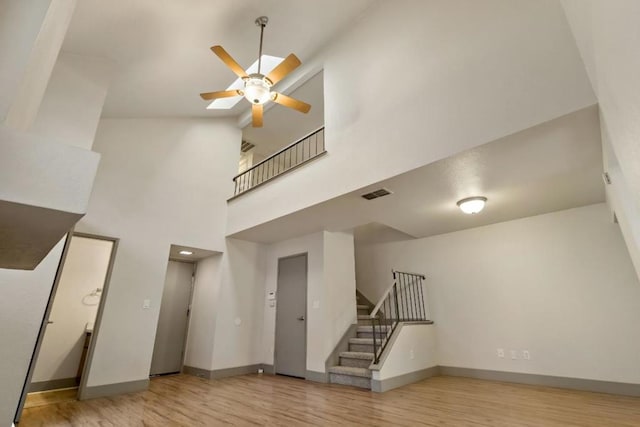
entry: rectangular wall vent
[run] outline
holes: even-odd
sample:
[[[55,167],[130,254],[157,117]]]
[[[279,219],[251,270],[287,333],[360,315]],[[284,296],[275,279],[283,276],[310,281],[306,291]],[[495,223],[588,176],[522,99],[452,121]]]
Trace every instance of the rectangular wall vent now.
[[[253,148],[255,147],[255,145],[247,141],[243,140],[242,143],[241,148],[241,152],[247,152]]]
[[[386,189],[382,188],[383,189],[376,190],[372,192],[362,195],[363,198],[367,200],[372,200],[377,198],[386,196],[390,194],[392,194],[392,192]]]

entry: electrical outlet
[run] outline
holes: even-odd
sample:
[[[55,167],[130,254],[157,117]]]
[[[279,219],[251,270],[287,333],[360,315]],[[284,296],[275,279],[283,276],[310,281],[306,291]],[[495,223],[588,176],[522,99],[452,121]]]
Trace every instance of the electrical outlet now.
[[[505,356],[504,349],[500,348],[498,348],[497,351],[497,356],[500,358],[504,358]]]
[[[411,349],[409,353],[409,357],[411,360],[415,359],[414,349]]]
[[[523,350],[523,359],[528,360],[530,360],[531,359],[530,354],[531,353],[527,350]]]
[[[510,351],[511,359],[514,360],[518,359],[517,351],[516,350],[512,350]]]

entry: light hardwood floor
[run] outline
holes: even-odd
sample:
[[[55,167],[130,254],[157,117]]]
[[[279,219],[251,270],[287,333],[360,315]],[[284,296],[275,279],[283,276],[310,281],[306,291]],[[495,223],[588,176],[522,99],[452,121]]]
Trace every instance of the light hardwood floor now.
[[[76,386],[72,388],[69,388],[38,392],[33,392],[28,394],[24,406],[26,408],[49,405],[59,403],[72,401],[76,400],[78,390]]]
[[[381,394],[345,386],[321,384],[284,377],[251,375],[211,381],[183,375],[153,379],[149,390],[139,393],[79,402],[62,403],[25,410],[20,427],[40,426],[152,426],[281,425],[291,426],[314,425],[336,426],[355,425],[389,425],[412,426],[422,425],[539,426],[640,426],[640,398],[618,396],[450,377],[437,377]]]

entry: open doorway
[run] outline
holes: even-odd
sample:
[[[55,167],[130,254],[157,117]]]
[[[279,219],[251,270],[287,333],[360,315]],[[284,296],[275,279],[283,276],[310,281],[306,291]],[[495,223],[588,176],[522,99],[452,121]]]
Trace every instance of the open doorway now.
[[[198,248],[172,244],[169,251],[169,257],[160,308],[154,346],[149,374],[151,378],[164,375],[177,374],[183,370],[192,311],[192,303],[194,288],[196,284],[196,268],[201,260],[220,254],[220,252]]]
[[[77,399],[82,384],[86,383],[86,376],[92,353],[92,345],[102,309],[117,245],[117,239],[74,233],[70,237],[58,280],[50,296],[49,307],[43,327],[30,368],[28,384],[22,402],[26,408]]]

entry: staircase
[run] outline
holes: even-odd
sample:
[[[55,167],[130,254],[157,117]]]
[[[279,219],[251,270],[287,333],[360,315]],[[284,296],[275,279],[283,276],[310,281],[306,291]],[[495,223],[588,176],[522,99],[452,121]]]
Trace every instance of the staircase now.
[[[374,358],[373,341],[373,328],[369,315],[371,307],[358,301],[357,309],[358,315],[357,337],[349,339],[349,351],[340,353],[339,361],[339,365],[329,368],[329,377],[331,383],[346,385],[369,389],[371,388],[371,379],[372,375],[369,367],[373,362]]]
[[[371,389],[372,372],[369,368],[375,363],[374,369],[379,368],[386,346],[391,342],[390,338],[400,323],[434,323],[429,320],[428,308],[425,302],[424,274],[402,272],[393,270],[393,283],[386,290],[376,306],[372,308],[368,301],[361,301],[360,295],[356,294],[357,306],[357,331],[356,336],[348,339],[348,351],[339,353],[339,365],[328,368],[330,382],[334,383]],[[344,339],[338,348],[343,348]]]

